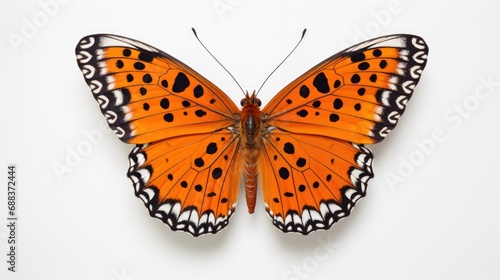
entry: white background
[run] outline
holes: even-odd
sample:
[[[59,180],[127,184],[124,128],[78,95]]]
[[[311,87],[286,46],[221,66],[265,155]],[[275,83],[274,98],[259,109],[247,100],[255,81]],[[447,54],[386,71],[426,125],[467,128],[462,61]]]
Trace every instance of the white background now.
[[[364,1],[278,1],[220,0],[198,1],[10,1],[0,2],[0,132],[0,215],[0,279],[95,279],[118,280],[175,279],[428,279],[454,280],[473,279],[500,279],[500,186],[498,179],[500,152],[498,148],[500,121],[497,107],[500,103],[499,8],[498,1],[406,1],[400,0]],[[398,126],[383,143],[373,146],[376,177],[370,183],[367,196],[356,207],[352,214],[329,230],[304,236],[281,233],[273,227],[260,200],[253,216],[248,214],[242,201],[228,228],[217,234],[195,238],[185,233],[173,232],[159,220],[150,218],[142,202],[134,196],[131,184],[125,174],[128,166],[127,155],[132,146],[121,143],[103,123],[103,118],[76,64],[74,49],[81,36],[96,33],[114,33],[144,41],[165,51],[185,62],[223,89],[239,104],[242,94],[230,78],[202,48],[189,29],[196,26],[200,38],[247,90],[256,89],[299,39],[302,29],[308,27],[308,32],[300,47],[271,78],[260,93],[264,104],[285,85],[323,59],[363,39],[394,33],[411,33],[423,36],[430,48],[429,62],[405,114]],[[7,166],[10,162],[17,165],[18,186],[17,273],[7,272]],[[65,166],[64,172],[56,172],[55,166]]]

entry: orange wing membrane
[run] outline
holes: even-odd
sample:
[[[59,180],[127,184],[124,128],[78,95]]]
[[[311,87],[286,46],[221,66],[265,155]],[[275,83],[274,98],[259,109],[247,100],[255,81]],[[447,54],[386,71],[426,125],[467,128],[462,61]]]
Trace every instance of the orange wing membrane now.
[[[130,166],[128,175],[133,182],[136,195],[143,200],[151,215],[160,219],[173,229],[186,231],[196,236],[207,233],[214,233],[227,226],[229,219],[235,208],[242,171],[238,171],[238,141],[229,132],[221,131],[221,132],[174,137],[166,140],[143,145],[139,145],[130,152]]]
[[[426,64],[428,49],[423,39],[412,35],[390,35],[361,43],[332,56],[311,69],[286,87],[262,110],[267,117],[268,124],[290,132],[322,135],[361,144],[370,144],[382,141],[396,125],[408,102]]]
[[[76,51],[78,64],[99,105],[111,128],[121,140],[127,143],[139,144],[130,153],[130,166],[128,174],[133,183],[136,195],[143,200],[151,216],[161,219],[172,229],[187,232],[195,236],[207,233],[215,233],[226,226],[235,208],[240,177],[237,170],[239,139],[230,128],[234,126],[240,111],[227,95],[209,81],[175,58],[149,45],[127,38],[114,35],[98,34],[85,37],[77,44]]]
[[[381,142],[396,125],[412,95],[427,61],[428,48],[421,37],[403,34],[380,37],[355,45],[321,62],[284,88],[261,110],[261,102],[255,94],[246,93],[240,110],[225,93],[188,66],[171,56],[147,44],[117,35],[98,34],[84,37],[76,47],[77,61],[83,75],[111,128],[124,143],[138,144],[130,153],[128,176],[133,182],[135,193],[145,204],[151,216],[160,219],[173,230],[184,231],[195,236],[217,232],[226,227],[235,210],[240,184],[244,185],[249,213],[253,213],[256,204],[257,186],[261,188],[266,210],[277,228],[284,232],[294,232],[306,235],[313,231],[327,229],[340,219],[349,215],[356,202],[365,196],[368,182],[374,176],[372,168],[373,155],[365,145]]]
[[[427,62],[428,48],[421,37],[401,34],[381,37],[358,44],[326,59],[298,78],[277,94],[261,112],[267,125],[264,139],[266,151],[259,163],[263,192],[267,210],[275,226],[283,231],[307,234],[314,230],[330,228],[337,220],[348,215],[358,199],[365,196],[367,183],[373,176],[372,167],[372,153],[362,145],[381,142],[396,125],[408,102]]]
[[[210,132],[230,126],[234,123],[234,114],[240,111],[226,94],[202,76],[181,62],[169,55],[149,45],[130,39],[114,35],[99,34],[84,37],[77,46],[76,51],[78,64],[100,107],[110,126],[121,140],[127,143],[142,144],[176,136]]]
[[[295,232],[306,234],[319,229],[328,229],[341,218],[349,215],[351,209],[358,200],[365,195],[368,181],[373,177],[371,165],[373,160],[371,152],[365,147],[344,141],[322,136],[313,135],[295,134],[277,130],[267,139],[265,152],[259,162],[265,206],[276,227],[285,232]]]

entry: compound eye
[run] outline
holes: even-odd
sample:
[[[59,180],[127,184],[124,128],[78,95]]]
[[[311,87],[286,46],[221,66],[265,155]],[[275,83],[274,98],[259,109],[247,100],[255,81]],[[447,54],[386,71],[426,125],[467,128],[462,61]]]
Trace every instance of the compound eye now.
[[[261,100],[257,98],[255,98],[254,101],[255,104],[259,107],[262,105]]]
[[[247,104],[247,99],[245,98],[240,101],[240,105],[243,106],[246,104]]]

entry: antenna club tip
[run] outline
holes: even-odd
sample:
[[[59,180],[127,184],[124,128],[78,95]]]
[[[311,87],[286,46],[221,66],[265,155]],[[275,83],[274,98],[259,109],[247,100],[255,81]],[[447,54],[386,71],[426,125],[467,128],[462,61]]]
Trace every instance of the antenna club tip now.
[[[302,36],[303,38],[306,33],[307,32],[307,28],[304,28],[304,29],[302,33]]]
[[[197,36],[197,35],[196,31],[194,27],[191,28],[191,29],[195,36]]]

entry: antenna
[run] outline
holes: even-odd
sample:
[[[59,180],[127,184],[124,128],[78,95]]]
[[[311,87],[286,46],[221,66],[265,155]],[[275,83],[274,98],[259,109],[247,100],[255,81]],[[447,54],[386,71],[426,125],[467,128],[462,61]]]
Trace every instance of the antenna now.
[[[264,85],[273,73],[282,65],[295,50],[299,45],[303,39],[307,30],[306,27],[302,32],[302,34],[300,39],[293,49],[290,52],[275,69],[269,74],[260,87],[255,95],[256,97]]]
[[[199,38],[194,28],[191,28],[194,35],[198,41],[203,47],[212,57],[231,77],[236,83],[240,89],[243,93],[245,96],[245,91],[243,90],[241,86],[235,78],[223,65],[207,48],[202,42]]]

